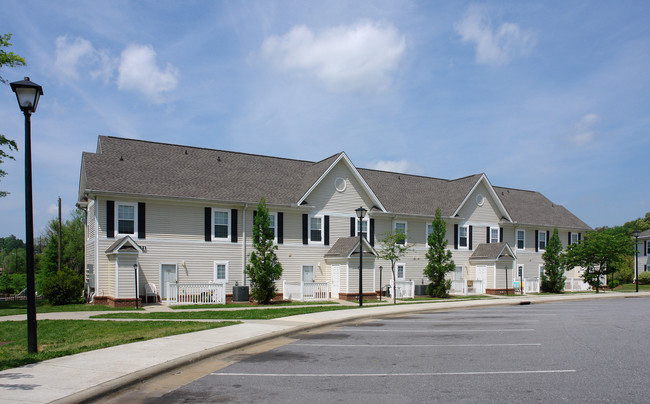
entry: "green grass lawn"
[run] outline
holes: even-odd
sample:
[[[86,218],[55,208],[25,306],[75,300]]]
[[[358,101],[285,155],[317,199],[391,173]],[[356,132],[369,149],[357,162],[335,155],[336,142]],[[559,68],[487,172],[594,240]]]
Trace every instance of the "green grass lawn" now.
[[[237,324],[238,322],[229,321],[217,322],[178,322],[164,321],[130,322],[79,320],[39,320],[37,326],[38,354],[31,354],[27,353],[27,328],[26,321],[15,322],[9,321],[0,323],[0,370],[6,369],[54,358],[112,346],[139,341]]]
[[[135,308],[115,308],[108,306],[85,304],[75,304],[56,306],[51,305],[45,300],[36,300],[36,309],[37,313],[63,312],[86,311],[112,311],[135,310]],[[5,302],[0,302],[0,316],[26,314],[27,310],[27,301],[7,301]]]
[[[194,309],[198,310],[210,308],[246,308],[269,307],[295,306],[312,305],[337,305],[340,303],[329,301],[309,302],[287,301],[283,301],[281,302],[272,302],[268,305],[263,305],[255,303],[239,303],[217,304],[195,305],[178,305],[168,306],[172,309]]]
[[[623,284],[615,288],[614,291],[623,292],[636,292],[636,287],[634,283],[631,283],[627,284]],[[639,291],[643,291],[645,292],[650,291],[650,285],[643,285],[639,284]]]
[[[293,307],[273,309],[263,309],[253,308],[245,310],[226,310],[170,312],[160,312],[142,313],[128,312],[105,314],[92,316],[92,318],[118,319],[187,319],[185,320],[199,319],[203,320],[208,319],[271,319],[301,314],[336,310],[353,309],[356,307],[335,305],[333,306]]]

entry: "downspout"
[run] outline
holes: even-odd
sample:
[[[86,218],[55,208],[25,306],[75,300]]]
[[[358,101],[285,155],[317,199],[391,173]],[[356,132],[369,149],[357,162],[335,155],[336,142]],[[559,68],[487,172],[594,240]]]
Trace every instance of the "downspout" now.
[[[242,272],[243,286],[246,286],[246,260],[247,262],[246,255],[246,208],[248,207],[248,203],[244,205],[242,217],[243,221],[242,226],[242,237],[243,241],[242,250],[242,261],[243,265],[242,268]]]

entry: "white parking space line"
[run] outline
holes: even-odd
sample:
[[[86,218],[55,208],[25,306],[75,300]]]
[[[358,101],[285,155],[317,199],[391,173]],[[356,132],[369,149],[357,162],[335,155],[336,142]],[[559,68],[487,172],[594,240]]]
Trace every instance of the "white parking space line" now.
[[[317,344],[297,343],[293,343],[289,345],[292,346],[326,347],[351,347],[358,348],[356,347],[367,348],[419,348],[442,347],[440,348],[449,347],[522,347],[541,346],[541,343],[522,343],[500,344],[412,344],[355,344]]]
[[[240,377],[244,376],[255,377],[307,377],[311,378],[322,377],[388,377],[392,376],[394,377],[423,376],[427,377],[436,376],[475,376],[492,375],[545,374],[568,373],[575,373],[577,370],[525,370],[503,371],[466,372],[443,372],[421,373],[362,373],[356,374],[352,373],[338,374],[306,374],[294,373],[276,374],[254,373],[212,373],[213,376],[233,376]]]
[[[418,330],[404,329],[397,329],[393,330],[369,328],[362,329],[344,328],[340,328],[339,331],[352,332],[356,332],[377,333],[381,332],[386,333],[446,333],[450,332],[461,333],[488,332],[532,332],[536,330],[531,328],[521,329],[439,329]]]

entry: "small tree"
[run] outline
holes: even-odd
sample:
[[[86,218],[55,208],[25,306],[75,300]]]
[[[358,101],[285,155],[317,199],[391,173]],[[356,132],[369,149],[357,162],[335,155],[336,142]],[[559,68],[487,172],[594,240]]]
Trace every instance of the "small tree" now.
[[[568,246],[566,251],[565,258],[566,267],[571,267],[580,266],[584,268],[583,279],[599,292],[601,281],[601,277],[606,276],[615,270],[615,265],[624,259],[626,255],[634,254],[633,240],[623,234],[616,234],[609,231],[606,230],[589,232],[581,243],[575,243]]]
[[[402,257],[415,245],[406,243],[406,235],[403,231],[398,229],[398,230],[384,233],[383,238],[380,240],[381,246],[377,251],[378,257],[391,262],[391,268],[393,279],[393,285],[396,286],[396,276],[395,265],[399,260]],[[394,289],[393,291],[393,296],[394,304],[396,304],[396,294]]]
[[[424,271],[424,275],[431,281],[427,287],[427,292],[430,296],[437,297],[448,297],[449,291],[451,287],[451,280],[445,278],[446,274],[455,271],[455,264],[452,258],[452,253],[447,249],[446,230],[446,222],[442,219],[440,208],[436,208],[435,217],[432,223],[433,229],[432,233],[428,237],[427,241],[429,248],[426,257],[429,261]]]
[[[255,250],[251,252],[250,259],[250,263],[246,267],[246,273],[250,280],[251,286],[251,295],[258,303],[267,304],[276,296],[276,288],[275,281],[281,278],[283,269],[277,258],[275,251],[278,247],[273,243],[274,237],[274,233],[270,226],[270,218],[268,209],[265,203],[265,199],[261,198],[257,208],[257,213],[254,220],[253,232],[253,246]]]
[[[565,271],[562,259],[562,247],[557,228],[554,228],[553,232],[542,258],[544,261],[544,271],[541,276],[542,280],[541,288],[543,292],[560,293],[563,291],[566,279],[564,275]]]
[[[42,287],[45,298],[53,305],[63,305],[83,302],[82,291],[83,293],[84,281],[83,276],[68,268],[64,268],[60,271],[54,272],[45,278]]]

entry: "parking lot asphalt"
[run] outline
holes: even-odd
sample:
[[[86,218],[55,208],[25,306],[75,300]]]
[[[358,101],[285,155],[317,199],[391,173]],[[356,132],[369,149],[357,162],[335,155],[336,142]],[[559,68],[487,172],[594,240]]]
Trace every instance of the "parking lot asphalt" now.
[[[179,367],[222,353],[260,342],[325,326],[375,318],[425,312],[455,310],[460,309],[519,305],[523,303],[537,303],[617,298],[636,296],[650,298],[650,293],[644,292],[637,294],[609,292],[598,294],[529,295],[497,299],[449,301],[430,303],[387,305],[363,308],[359,310],[343,310],[306,314],[270,320],[255,320],[233,326],[127,344],[54,359],[0,372],[0,402],[25,403],[72,402],[77,403],[101,397],[133,384]],[[70,313],[67,318],[82,318],[89,314]],[[511,331],[510,333],[524,333],[527,331]],[[38,315],[41,320],[46,315]]]

